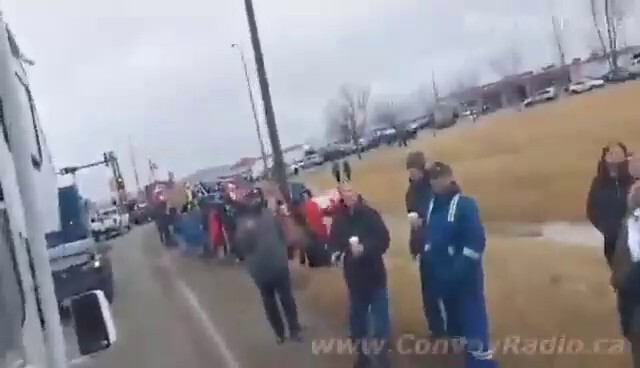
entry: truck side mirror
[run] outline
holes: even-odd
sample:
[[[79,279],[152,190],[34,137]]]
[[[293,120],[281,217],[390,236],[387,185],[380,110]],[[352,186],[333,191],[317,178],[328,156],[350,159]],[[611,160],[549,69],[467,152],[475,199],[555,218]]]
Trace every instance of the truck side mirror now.
[[[109,348],[116,342],[116,330],[110,307],[104,292],[100,290],[95,290],[80,295],[72,299],[70,303],[72,317],[80,354],[83,355],[90,355]]]

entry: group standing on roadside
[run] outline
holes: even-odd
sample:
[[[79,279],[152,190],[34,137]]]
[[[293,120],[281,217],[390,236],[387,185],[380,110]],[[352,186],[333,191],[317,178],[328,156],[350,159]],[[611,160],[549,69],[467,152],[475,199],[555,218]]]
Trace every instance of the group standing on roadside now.
[[[203,221],[217,224],[218,232],[226,233],[233,253],[243,261],[261,296],[266,316],[280,345],[287,340],[302,341],[301,327],[291,285],[289,262],[298,250],[300,263],[311,267],[341,264],[348,293],[349,336],[356,346],[355,368],[390,367],[391,322],[384,256],[391,243],[389,231],[381,215],[351,185],[351,167],[348,161],[334,161],[332,171],[338,185],[339,201],[328,211],[321,209],[308,190],[290,204],[274,198],[267,199],[261,189],[253,189],[239,197],[227,196],[223,202],[234,211],[232,221],[221,216],[217,222],[205,216]],[[486,244],[485,232],[476,201],[463,193],[452,168],[446,163],[433,161],[422,152],[411,152],[406,159],[409,183],[405,198],[410,231],[409,252],[419,272],[424,315],[432,338],[464,341],[466,368],[497,368],[489,342],[489,320],[486,306],[483,261]],[[640,242],[640,157],[633,157],[624,144],[614,143],[603,147],[587,199],[587,218],[603,236],[605,261],[612,271],[611,282],[616,292],[622,332],[631,343],[634,366],[640,367]],[[161,239],[169,245],[175,226],[179,232],[193,235],[194,241],[207,241],[180,227],[165,208],[156,220]],[[381,349],[367,349],[369,339],[375,339]],[[328,232],[324,220],[329,215],[332,221]]]

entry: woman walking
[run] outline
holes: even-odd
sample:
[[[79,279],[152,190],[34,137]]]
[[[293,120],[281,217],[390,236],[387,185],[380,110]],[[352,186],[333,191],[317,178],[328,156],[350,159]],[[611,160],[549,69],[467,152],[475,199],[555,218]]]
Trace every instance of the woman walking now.
[[[619,142],[610,144],[603,148],[601,157],[597,167],[597,174],[592,182],[587,201],[587,216],[592,225],[604,236],[604,254],[607,262],[610,267],[615,250],[618,235],[627,211],[627,195],[634,180],[629,172],[628,157],[628,151],[625,145]]]

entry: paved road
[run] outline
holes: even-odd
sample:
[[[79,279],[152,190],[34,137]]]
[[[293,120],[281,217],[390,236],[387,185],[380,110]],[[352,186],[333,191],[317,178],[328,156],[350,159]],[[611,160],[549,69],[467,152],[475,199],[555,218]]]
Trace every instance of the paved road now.
[[[224,367],[223,361],[215,351],[198,343],[204,340],[198,328],[194,328],[194,322],[190,317],[189,311],[180,303],[167,279],[159,276],[157,259],[149,258],[145,251],[145,246],[149,232],[147,228],[139,228],[124,237],[114,240],[113,261],[116,280],[116,298],[113,309],[119,339],[113,347],[79,366],[92,367],[154,367],[161,368],[192,367]]]
[[[255,368],[284,367],[349,367],[350,357],[312,356],[310,343],[277,345],[264,317],[255,288],[244,271],[238,266],[185,258],[179,255],[168,253],[160,246],[152,227],[143,227],[135,230],[124,237],[114,240],[113,261],[116,280],[116,298],[113,309],[119,339],[112,348],[94,357],[77,360],[73,367],[107,368],[113,367],[195,368],[204,367]],[[306,327],[305,333],[309,340],[315,336],[342,336],[344,332],[337,334],[312,317],[301,312],[301,318]],[[73,344],[73,332],[67,327],[69,353],[72,358],[77,356]]]

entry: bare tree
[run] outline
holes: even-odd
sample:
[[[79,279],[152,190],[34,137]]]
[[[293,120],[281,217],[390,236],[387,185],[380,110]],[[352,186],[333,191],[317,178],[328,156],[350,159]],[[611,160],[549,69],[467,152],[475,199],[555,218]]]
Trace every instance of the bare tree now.
[[[623,26],[627,15],[631,10],[633,4],[633,0],[590,0],[591,12],[594,27],[597,33],[603,55],[608,55],[610,67],[613,69],[617,68],[619,63],[618,51],[620,44],[620,35],[623,30]],[[598,21],[599,16],[603,16],[605,24],[604,24],[606,33],[602,31],[601,25]]]
[[[558,18],[554,15],[551,20],[552,20],[552,27],[554,39],[554,42],[558,50],[559,59],[560,61],[560,65],[566,65],[566,54],[564,48],[562,33],[563,31],[562,27],[562,23],[558,21]]]
[[[327,126],[327,133],[331,136],[345,141],[350,140],[356,145],[359,138],[363,133],[367,125],[368,111],[368,107],[370,92],[369,87],[358,87],[345,85],[341,89],[337,98],[329,102],[325,111]]]
[[[598,20],[600,13],[598,10],[598,0],[590,0],[590,6],[592,19],[594,28],[596,31],[598,39],[600,44],[602,56],[607,54],[607,48],[602,30],[600,24]]]
[[[374,106],[373,111],[373,115],[371,120],[372,126],[383,127],[393,127],[397,125],[399,121],[399,110],[397,105],[392,101],[378,101]]]
[[[517,74],[519,72],[522,65],[522,57],[519,48],[514,44],[505,48],[494,57],[489,60],[489,65],[494,73],[501,77]]]

